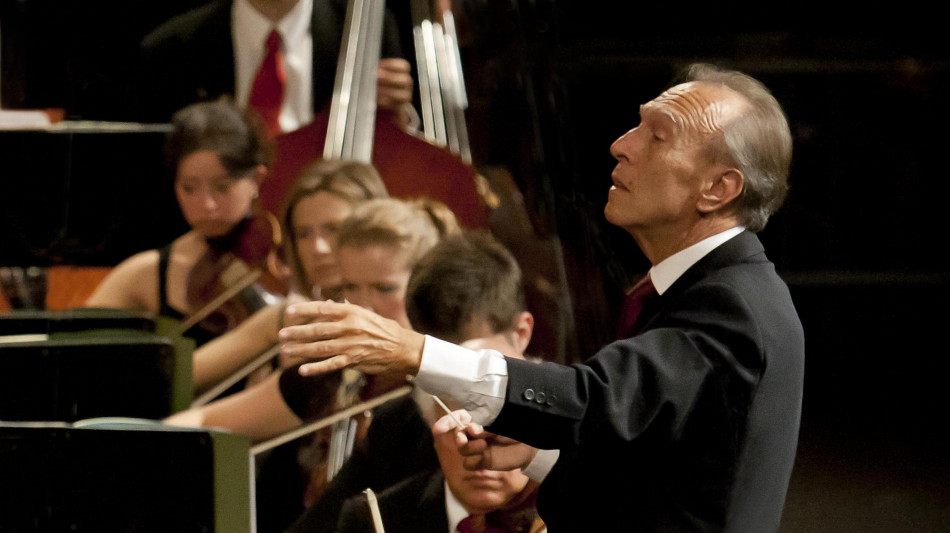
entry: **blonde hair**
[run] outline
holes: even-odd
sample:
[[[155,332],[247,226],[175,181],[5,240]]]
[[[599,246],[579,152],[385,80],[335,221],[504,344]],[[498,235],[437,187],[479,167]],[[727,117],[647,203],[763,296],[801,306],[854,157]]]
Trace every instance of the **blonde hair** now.
[[[388,192],[377,170],[372,165],[357,161],[338,159],[319,159],[304,168],[285,197],[281,220],[282,245],[285,263],[291,267],[294,287],[303,294],[311,294],[311,284],[300,260],[296,242],[293,236],[293,220],[295,207],[303,200],[321,192],[329,193],[355,206],[365,201],[377,198],[388,198]]]
[[[434,246],[445,236],[457,234],[462,231],[454,213],[442,202],[426,198],[402,200],[393,198],[378,198],[361,203],[341,226],[338,238],[338,248],[349,247],[363,247],[373,245],[394,246],[404,256],[410,269]]]

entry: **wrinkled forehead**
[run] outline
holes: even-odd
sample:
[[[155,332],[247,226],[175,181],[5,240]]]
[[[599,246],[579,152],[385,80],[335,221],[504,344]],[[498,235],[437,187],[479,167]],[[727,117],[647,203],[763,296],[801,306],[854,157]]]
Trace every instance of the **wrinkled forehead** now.
[[[722,85],[702,82],[688,82],[671,88],[641,107],[641,112],[655,112],[667,117],[682,131],[706,134],[722,131],[725,125],[739,114],[743,101],[739,94]]]

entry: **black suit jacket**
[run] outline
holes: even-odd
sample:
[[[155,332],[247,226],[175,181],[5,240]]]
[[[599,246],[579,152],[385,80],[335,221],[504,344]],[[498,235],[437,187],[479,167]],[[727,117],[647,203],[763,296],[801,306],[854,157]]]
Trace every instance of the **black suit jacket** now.
[[[448,520],[445,505],[445,494],[444,477],[440,471],[432,473],[424,473],[409,478],[383,491],[376,494],[382,522],[386,533],[446,533],[448,529]],[[347,500],[343,506],[336,531],[340,533],[373,533],[375,529],[365,495],[361,494]]]
[[[130,114],[132,120],[147,122],[168,122],[175,112],[193,103],[216,99],[223,95],[234,96],[235,88],[234,54],[231,27],[231,12],[232,0],[216,0],[168,20],[146,36],[142,41],[138,75],[133,85]],[[329,101],[332,94],[347,4],[346,0],[314,0],[311,22],[311,32],[313,43],[313,65],[312,70],[314,111],[319,112]],[[387,11],[381,57],[403,57],[395,18]]]
[[[715,531],[759,533],[777,531],[796,451],[803,385],[804,341],[801,325],[785,283],[779,278],[756,235],[745,232],[723,244],[690,268],[654,305],[654,314],[633,337],[609,344],[583,364],[565,366],[508,360],[509,376],[506,404],[490,429],[541,448],[560,448],[561,456],[539,491],[538,508],[550,531],[646,532]]]
[[[333,531],[345,500],[369,488],[379,492],[413,475],[428,474],[439,471],[439,464],[433,445],[431,430],[422,417],[416,404],[409,395],[392,400],[381,405],[374,411],[372,421],[365,437],[356,444],[353,452],[330,483],[321,497],[288,529],[288,533],[316,533]]]

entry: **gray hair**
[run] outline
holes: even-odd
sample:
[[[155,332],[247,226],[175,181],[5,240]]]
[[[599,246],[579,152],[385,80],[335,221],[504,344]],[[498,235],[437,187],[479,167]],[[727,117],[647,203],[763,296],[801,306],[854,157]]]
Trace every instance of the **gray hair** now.
[[[742,224],[750,231],[757,232],[763,229],[770,216],[780,208],[788,192],[788,177],[792,153],[792,139],[787,119],[779,103],[771,93],[761,82],[741,72],[724,69],[708,64],[698,63],[688,67],[685,81],[720,84],[734,91],[743,97],[750,107],[737,118],[724,125],[724,140],[729,157],[736,163],[744,178],[743,191],[734,204],[736,214]]]

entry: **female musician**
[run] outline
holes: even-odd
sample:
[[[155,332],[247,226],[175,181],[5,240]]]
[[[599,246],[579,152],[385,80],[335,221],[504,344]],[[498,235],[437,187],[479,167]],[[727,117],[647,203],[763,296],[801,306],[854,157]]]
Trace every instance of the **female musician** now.
[[[152,312],[180,319],[194,312],[204,303],[189,297],[189,286],[210,285],[209,269],[195,269],[216,252],[232,250],[250,223],[253,202],[258,194],[259,185],[267,173],[268,148],[253,116],[224,100],[191,105],[175,114],[165,148],[168,163],[174,170],[174,190],[184,217],[191,229],[162,249],[140,252],[127,259],[114,268],[85,302],[86,307],[125,308]],[[200,346],[214,335],[199,323],[187,333]],[[203,274],[208,279],[198,280]]]
[[[459,232],[459,227],[453,213],[441,203],[425,200],[406,201],[386,198],[370,200],[359,205],[340,227],[337,250],[343,294],[352,303],[370,308],[382,316],[410,326],[405,310],[405,295],[410,273],[416,262],[445,234]],[[324,378],[302,378],[297,372],[296,364],[268,377],[263,381],[231,396],[176,414],[164,420],[165,424],[225,428],[233,432],[250,436],[255,441],[263,441],[300,426],[305,420],[333,414],[339,381]],[[313,446],[300,442],[293,450],[276,449],[260,465],[258,511],[259,521],[277,521],[287,525],[303,511],[303,504],[314,497],[306,491],[312,488],[310,471],[324,462],[321,444]],[[360,391],[362,397],[369,397],[406,383],[405,376],[389,376],[368,383]]]
[[[405,292],[412,266],[444,235],[459,232],[459,227],[452,212],[439,203],[431,200],[401,200],[389,198],[372,200],[359,204],[339,229],[337,255],[344,294],[353,303],[373,308],[380,315],[410,326],[405,311]],[[306,385],[316,380],[298,377],[295,365],[288,361],[289,367],[269,377],[264,381],[239,393],[203,406],[183,411],[165,419],[167,424],[204,427],[221,427],[249,436],[255,441],[262,441],[299,426],[312,408]],[[390,377],[389,381],[405,383],[404,376]],[[360,259],[371,259],[361,265]]]
[[[199,392],[219,382],[257,356],[265,352],[277,343],[277,333],[282,325],[283,309],[289,301],[314,298],[340,299],[341,281],[335,253],[337,237],[341,224],[357,205],[364,201],[388,196],[380,176],[371,165],[359,162],[335,159],[320,159],[306,167],[288,192],[282,211],[281,223],[284,259],[291,272],[290,294],[282,301],[259,310],[235,329],[209,342],[194,352],[193,385]]]

